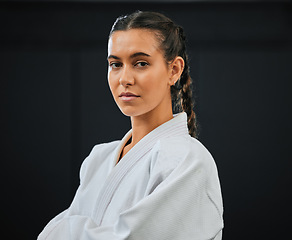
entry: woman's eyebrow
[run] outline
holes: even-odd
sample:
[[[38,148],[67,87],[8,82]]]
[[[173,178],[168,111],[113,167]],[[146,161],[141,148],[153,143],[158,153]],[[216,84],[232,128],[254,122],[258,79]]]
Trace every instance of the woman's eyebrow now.
[[[139,56],[143,56],[150,57],[150,55],[146,53],[142,52],[137,52],[135,53],[131,55],[130,54],[130,58],[134,58]],[[110,55],[106,58],[108,59],[112,58],[115,59],[120,60],[121,58],[117,56],[113,55]]]
[[[110,55],[106,58],[108,59],[113,58],[119,60],[120,58],[114,55]]]
[[[129,57],[132,58],[134,58],[139,56],[143,56],[150,57],[150,55],[143,52],[138,52],[133,54]]]

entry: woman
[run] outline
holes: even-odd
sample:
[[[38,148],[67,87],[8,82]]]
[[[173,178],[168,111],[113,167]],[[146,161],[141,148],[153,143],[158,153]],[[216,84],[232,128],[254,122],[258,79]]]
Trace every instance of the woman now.
[[[50,221],[38,238],[41,239],[63,240],[70,239],[86,240],[149,239],[154,240],[173,239],[177,240],[198,239],[221,239],[223,224],[223,211],[220,187],[217,171],[213,158],[201,143],[195,139],[196,133],[195,115],[192,106],[189,70],[185,46],[185,37],[182,28],[174,24],[170,19],[159,13],[140,11],[117,19],[111,30],[108,45],[108,82],[114,98],[121,111],[131,119],[132,128],[122,140],[96,146],[82,164],[80,172],[80,185],[70,207]],[[183,112],[173,116],[172,104],[181,107]]]

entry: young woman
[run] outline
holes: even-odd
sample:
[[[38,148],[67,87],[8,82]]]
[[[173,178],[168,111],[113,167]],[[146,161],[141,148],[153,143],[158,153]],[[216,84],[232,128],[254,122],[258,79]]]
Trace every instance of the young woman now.
[[[39,236],[39,239],[62,240],[122,240],[126,239],[141,240],[149,239],[154,240],[194,240],[221,239],[223,224],[222,216],[223,212],[221,193],[216,166],[212,157],[203,145],[196,139],[196,123],[191,96],[191,82],[185,45],[185,37],[182,28],[173,23],[170,19],[159,13],[140,11],[117,19],[111,30],[108,45],[108,81],[113,96],[120,110],[131,119],[132,128],[122,140],[95,146],[83,163],[80,172],[80,185],[70,207],[50,221]],[[173,108],[176,104],[181,110],[180,114],[173,115]]]

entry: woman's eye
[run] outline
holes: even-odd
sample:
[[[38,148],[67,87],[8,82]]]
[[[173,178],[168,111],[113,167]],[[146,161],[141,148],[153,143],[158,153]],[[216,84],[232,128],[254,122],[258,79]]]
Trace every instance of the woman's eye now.
[[[110,63],[110,67],[114,68],[118,68],[122,66],[122,64],[121,63],[113,62],[114,63]]]
[[[135,66],[140,67],[145,67],[149,65],[147,62],[137,62],[135,65]]]

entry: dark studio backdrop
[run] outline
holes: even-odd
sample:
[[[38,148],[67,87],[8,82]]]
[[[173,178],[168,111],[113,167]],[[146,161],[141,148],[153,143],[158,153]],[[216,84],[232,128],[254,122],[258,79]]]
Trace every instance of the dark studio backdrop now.
[[[137,10],[153,10],[162,12],[184,27],[187,34],[192,76],[194,80],[196,104],[195,108],[201,128],[200,139],[213,155],[216,161],[222,186],[225,211],[224,215],[225,223],[223,240],[270,239],[287,239],[291,224],[291,94],[292,68],[292,4],[288,1],[132,1],[125,2],[108,1],[13,1],[0,3],[0,42],[1,160],[1,234],[9,239],[35,239],[48,221],[61,211],[68,207],[78,186],[80,165],[95,144],[121,139],[130,127],[129,119],[121,114],[113,100],[107,84],[107,37],[115,17]]]

